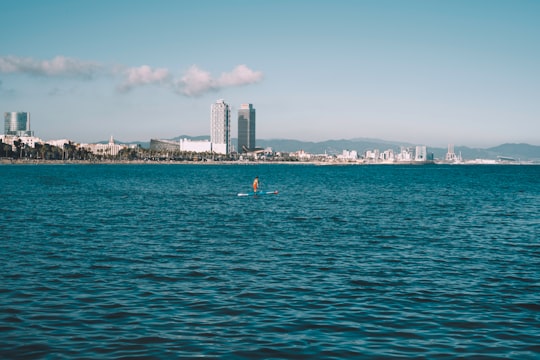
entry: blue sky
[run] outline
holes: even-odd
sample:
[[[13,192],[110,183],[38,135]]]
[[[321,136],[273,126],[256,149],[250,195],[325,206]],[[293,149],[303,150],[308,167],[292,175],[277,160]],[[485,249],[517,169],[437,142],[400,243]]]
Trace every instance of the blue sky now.
[[[236,138],[236,115],[241,103],[252,103],[257,111],[257,139],[283,138],[316,141],[331,139],[374,138],[444,147],[449,143],[485,148],[507,142],[525,142],[540,146],[540,1],[456,0],[439,0],[234,1],[44,0],[0,1],[3,28],[0,32],[0,112],[29,110],[35,135],[45,140],[68,138],[80,143],[107,140],[111,135],[122,141],[147,141],[151,138],[169,138],[182,135],[209,135],[210,104],[224,98],[233,108],[232,132]]]

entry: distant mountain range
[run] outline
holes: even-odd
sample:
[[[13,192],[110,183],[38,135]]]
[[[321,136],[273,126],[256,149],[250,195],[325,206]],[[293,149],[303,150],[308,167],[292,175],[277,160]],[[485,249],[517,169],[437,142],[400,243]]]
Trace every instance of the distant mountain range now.
[[[381,152],[391,148],[395,151],[399,151],[401,146],[414,148],[417,144],[413,144],[404,142],[398,142],[366,138],[357,138],[355,139],[330,140],[319,142],[311,142],[288,139],[257,139],[257,147],[266,148],[270,147],[275,151],[288,152],[292,152],[300,150],[314,154],[341,154],[343,150],[354,150],[361,154],[369,150],[379,149]],[[453,151],[457,154],[461,154],[464,160],[483,159],[496,159],[499,157],[506,157],[524,161],[540,161],[540,146],[525,144],[512,144],[508,143],[493,147],[484,149],[478,148],[472,148],[461,146],[456,146]],[[447,152],[447,148],[428,147],[428,153],[433,153],[435,158],[444,159]],[[210,136],[192,136],[183,135],[167,140],[178,141],[184,138],[195,140],[209,140]],[[131,142],[130,144],[140,144],[142,147],[149,148],[149,142]],[[236,139],[232,139],[233,143],[236,148]]]
[[[415,147],[416,144],[401,142],[396,142],[374,139],[359,139],[329,140],[321,142],[306,142],[295,140],[284,140],[280,139],[272,140],[262,140],[257,140],[257,146],[265,148],[270,147],[276,151],[283,151],[287,152],[300,150],[301,149],[307,152],[317,154],[323,153],[334,154],[341,154],[343,150],[356,150],[359,154],[363,154],[368,150],[378,149],[382,151],[389,149],[399,151],[401,147]],[[540,146],[536,146],[527,144],[503,144],[498,146],[485,149],[458,146],[454,148],[454,152],[462,155],[463,159],[467,160],[478,159],[496,159],[499,157],[506,157],[518,160],[529,160],[540,161]],[[428,152],[433,153],[435,158],[444,159],[448,149],[432,147],[428,147]]]

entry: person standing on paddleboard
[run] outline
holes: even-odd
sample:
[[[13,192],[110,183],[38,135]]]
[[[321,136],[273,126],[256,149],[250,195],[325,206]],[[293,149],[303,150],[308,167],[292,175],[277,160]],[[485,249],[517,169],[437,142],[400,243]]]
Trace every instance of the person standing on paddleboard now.
[[[256,193],[258,189],[259,183],[258,176],[256,176],[253,182],[253,192]]]

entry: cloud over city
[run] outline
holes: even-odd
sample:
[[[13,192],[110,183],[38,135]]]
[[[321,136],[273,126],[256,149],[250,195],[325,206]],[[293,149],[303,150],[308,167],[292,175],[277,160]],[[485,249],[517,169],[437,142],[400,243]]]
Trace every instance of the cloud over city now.
[[[171,89],[176,93],[189,97],[200,96],[207,92],[220,90],[224,88],[242,86],[260,82],[263,78],[263,73],[259,71],[254,71],[244,64],[236,66],[232,71],[223,73],[218,77],[214,77],[207,71],[200,69],[197,65],[193,65],[182,75],[175,77],[169,69],[163,68],[154,68],[148,65],[129,67],[120,65],[111,66],[92,61],[88,61],[61,56],[57,56],[49,60],[38,60],[31,58],[17,57],[18,56],[0,56],[0,73],[9,74],[24,74],[32,76],[76,78],[89,80],[101,76],[120,77],[120,84],[116,87],[119,92],[125,93],[142,86],[153,85]]]

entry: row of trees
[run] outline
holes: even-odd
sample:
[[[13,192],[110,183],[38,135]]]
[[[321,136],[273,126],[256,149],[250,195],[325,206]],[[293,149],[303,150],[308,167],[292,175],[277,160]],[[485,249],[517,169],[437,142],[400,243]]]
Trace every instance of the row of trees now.
[[[113,156],[105,153],[95,154],[84,148],[79,147],[72,143],[64,144],[63,148],[47,144],[36,143],[35,147],[31,147],[18,140],[14,140],[14,146],[4,143],[0,139],[0,158],[35,160],[63,160],[96,161],[112,160],[123,161],[135,161],[139,160],[146,161],[231,161],[240,159],[240,154],[233,154],[229,155],[215,154],[210,152],[202,153],[179,151],[163,151],[146,149],[141,147],[121,149],[117,155]],[[297,161],[298,159],[290,157],[286,154],[278,158],[271,156],[264,158],[268,160],[291,161]],[[244,153],[243,158],[247,160],[254,160],[261,159],[256,157],[247,158]]]
[[[211,159],[216,160],[233,160],[229,157],[224,155],[219,155],[208,153],[182,152],[178,151],[160,151],[145,149],[141,147],[121,149],[117,155],[112,155],[105,153],[94,154],[86,149],[77,146],[71,143],[65,144],[62,148],[48,144],[35,143],[35,147],[31,147],[19,140],[15,140],[13,145],[4,143],[0,141],[0,158],[36,160],[74,160],[93,161],[112,160],[133,161],[140,160],[163,161],[173,160],[176,161],[199,161]]]
[[[36,143],[34,147],[31,147],[19,140],[15,140],[12,145],[4,143],[0,141],[0,157],[4,158],[19,159],[33,159],[56,160],[89,160],[92,158],[93,154],[86,150],[78,147],[71,143],[66,144],[62,147],[59,147],[47,144]]]

